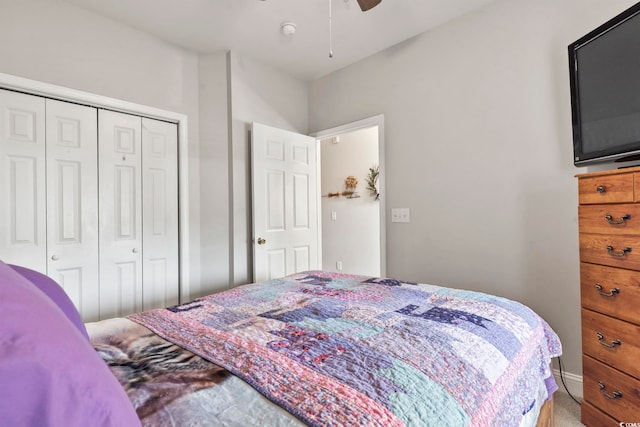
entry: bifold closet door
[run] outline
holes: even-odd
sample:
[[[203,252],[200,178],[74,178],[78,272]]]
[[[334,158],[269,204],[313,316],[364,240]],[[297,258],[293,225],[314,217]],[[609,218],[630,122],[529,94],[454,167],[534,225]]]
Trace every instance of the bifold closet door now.
[[[143,310],[177,305],[179,301],[178,204],[178,150],[177,125],[147,118],[142,118],[142,136],[143,216]]]
[[[99,312],[98,207],[97,151],[97,108],[46,99],[47,217],[47,274],[62,286],[81,314],[84,321],[97,321]]]
[[[0,261],[23,266],[46,274],[46,217],[45,174],[45,98],[0,89]]]
[[[100,291],[100,319],[118,317],[142,310],[143,298],[142,275],[142,222],[141,121],[140,117],[99,109],[98,124],[99,187]]]
[[[145,309],[176,305],[179,299],[178,174],[178,137],[176,124],[0,89],[0,245],[0,260],[33,269],[50,276],[63,287],[86,321],[122,316]]]
[[[138,311],[178,304],[179,291],[177,136],[177,125],[165,122],[111,111],[99,110],[99,129],[98,136],[99,158],[100,276],[100,319],[122,316]]]

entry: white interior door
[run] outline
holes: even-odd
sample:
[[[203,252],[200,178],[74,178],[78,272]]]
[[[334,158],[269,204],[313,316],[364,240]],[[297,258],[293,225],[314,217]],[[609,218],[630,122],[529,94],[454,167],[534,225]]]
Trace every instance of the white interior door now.
[[[255,123],[252,127],[252,182],[253,216],[254,281],[267,280],[310,269],[317,269],[319,264],[317,163],[316,140],[308,136]]]
[[[143,299],[142,274],[141,153],[141,117],[104,110],[99,110],[99,210],[100,232],[100,319],[118,317],[142,310]]]
[[[84,321],[95,321],[99,319],[98,200],[97,141],[97,109],[70,103],[46,99],[47,191],[47,274],[63,287],[82,315]]]
[[[43,98],[0,89],[0,197],[2,201],[0,205],[0,259],[5,262],[23,266],[46,274],[46,206],[45,183],[45,102]]]
[[[142,118],[142,150],[143,238],[143,310],[178,305],[179,297],[178,209],[178,182],[177,153],[178,141],[176,124]]]

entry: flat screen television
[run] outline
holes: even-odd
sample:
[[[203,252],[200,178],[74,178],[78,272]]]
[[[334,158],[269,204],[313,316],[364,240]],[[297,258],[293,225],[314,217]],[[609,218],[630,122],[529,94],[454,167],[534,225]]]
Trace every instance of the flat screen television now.
[[[582,166],[594,163],[615,162],[640,160],[640,2],[568,46],[570,74],[574,159],[575,166]]]

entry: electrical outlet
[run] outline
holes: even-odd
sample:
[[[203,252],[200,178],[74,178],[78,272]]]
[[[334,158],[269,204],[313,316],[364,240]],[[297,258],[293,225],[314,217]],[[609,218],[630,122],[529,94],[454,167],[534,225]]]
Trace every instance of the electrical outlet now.
[[[336,221],[337,219],[337,212],[333,211],[331,213],[331,219],[332,221]]]
[[[336,261],[336,270],[338,271],[342,271],[343,267],[342,265],[342,261]]]
[[[393,208],[391,211],[391,222],[394,223],[410,223],[410,209],[408,208]]]

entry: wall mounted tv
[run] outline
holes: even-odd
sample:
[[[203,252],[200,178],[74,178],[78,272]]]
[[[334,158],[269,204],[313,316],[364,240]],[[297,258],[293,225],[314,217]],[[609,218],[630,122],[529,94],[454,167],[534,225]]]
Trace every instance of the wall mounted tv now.
[[[579,166],[595,163],[621,161],[640,160],[640,2],[568,46],[569,57],[574,157],[574,165]]]

